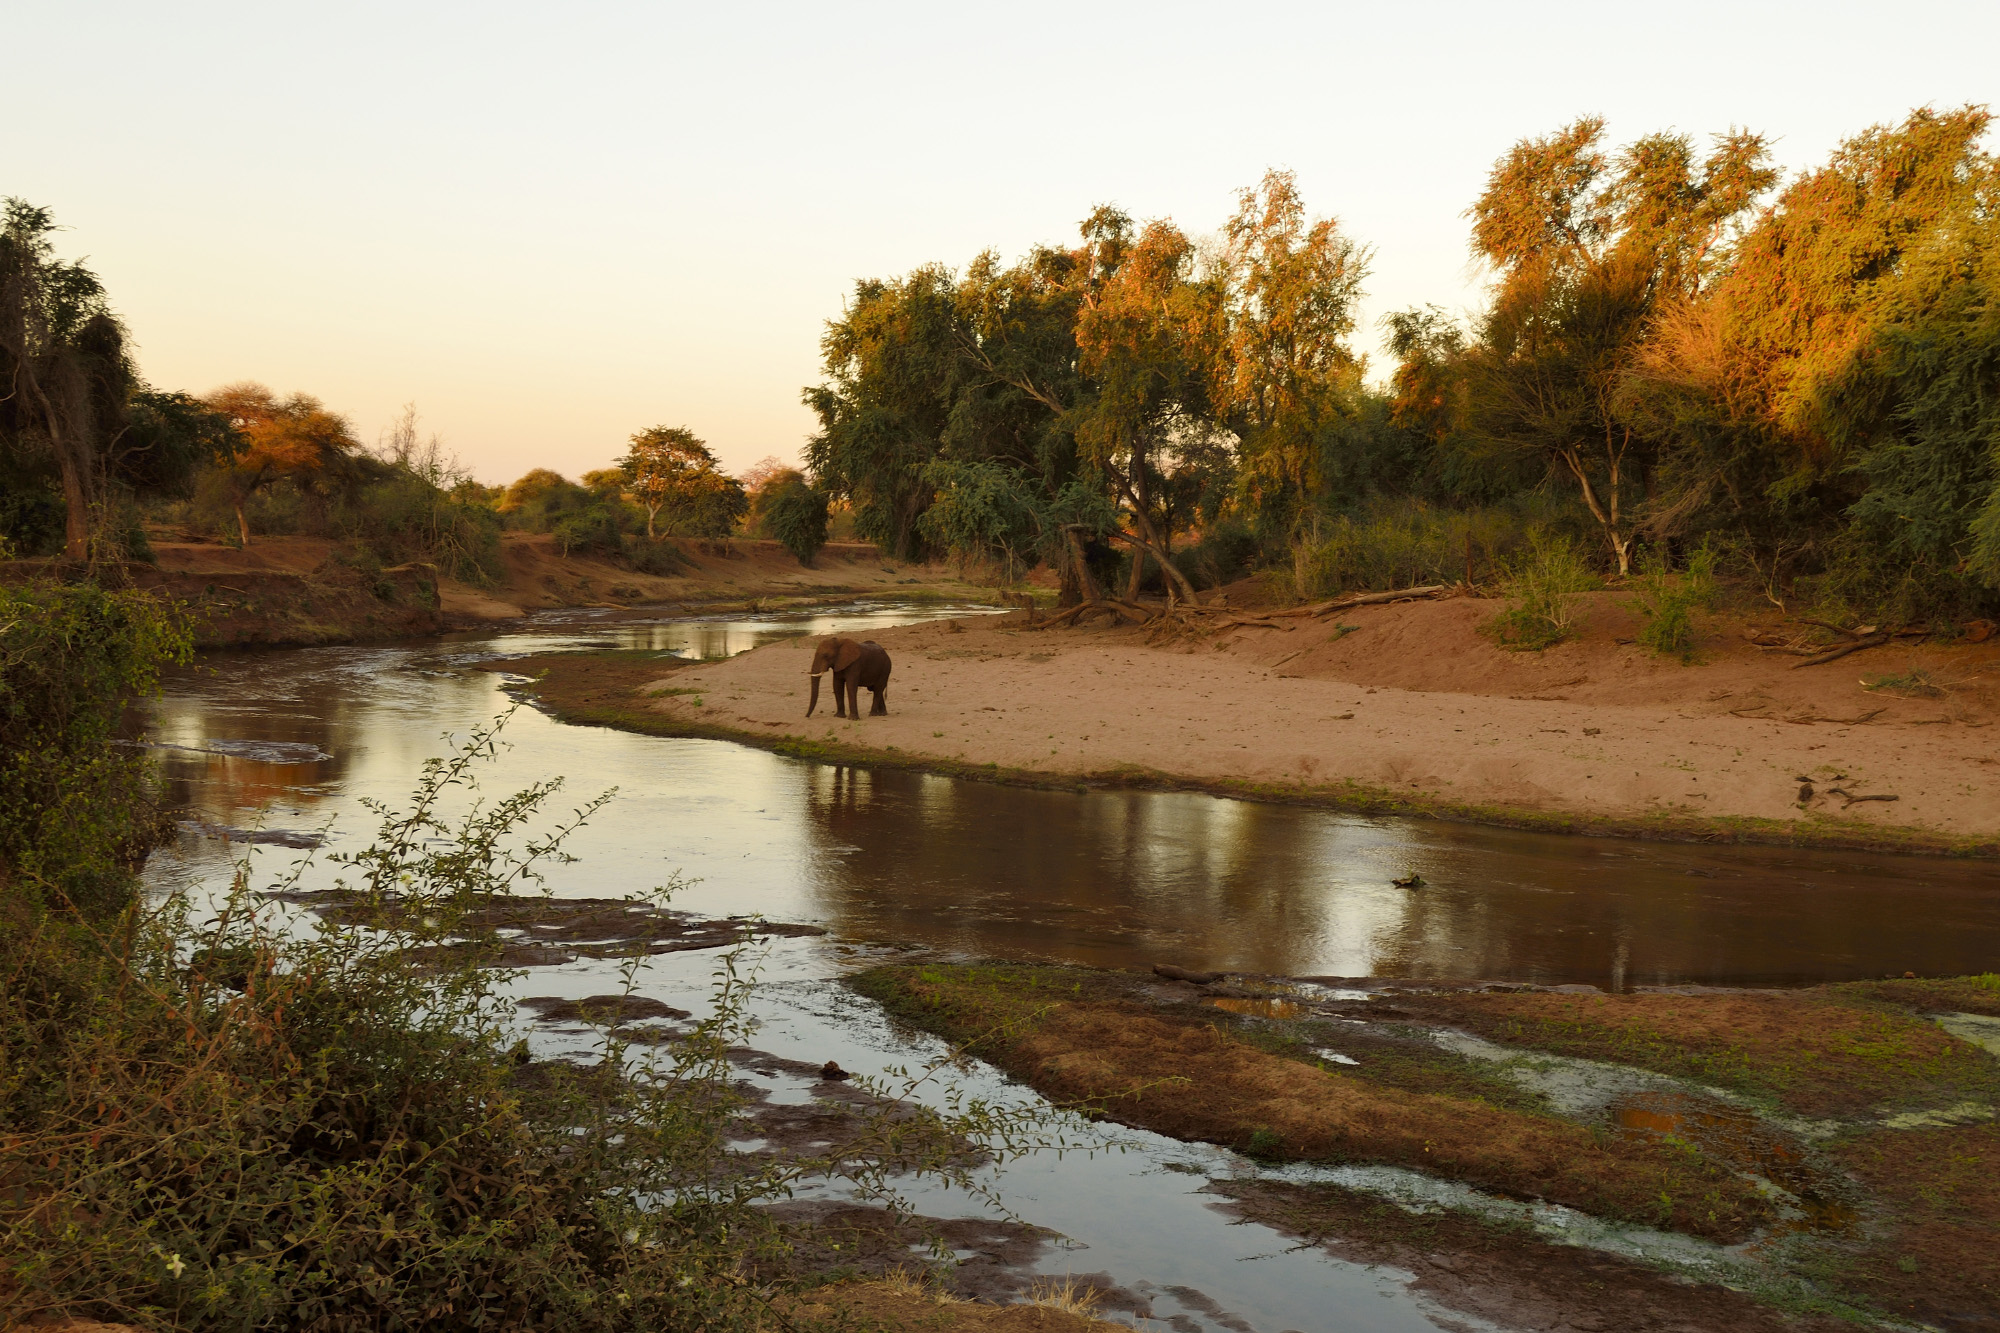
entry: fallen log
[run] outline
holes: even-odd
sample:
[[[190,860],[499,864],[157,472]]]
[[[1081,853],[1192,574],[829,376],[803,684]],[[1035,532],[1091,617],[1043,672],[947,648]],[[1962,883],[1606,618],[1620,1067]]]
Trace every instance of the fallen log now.
[[[1434,599],[1452,591],[1451,585],[1428,585],[1412,588],[1365,594],[1344,598],[1321,604],[1310,612],[1315,618],[1354,607],[1408,600]]]
[[[1886,633],[1877,633],[1867,638],[1853,641],[1795,663],[1793,669],[1822,664],[1836,660],[1857,651],[1889,643],[1894,636]]]

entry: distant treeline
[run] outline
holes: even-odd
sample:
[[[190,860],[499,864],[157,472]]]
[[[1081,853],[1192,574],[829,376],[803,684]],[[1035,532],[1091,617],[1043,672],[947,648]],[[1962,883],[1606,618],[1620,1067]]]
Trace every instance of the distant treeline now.
[[[565,550],[620,557],[641,570],[670,571],[681,559],[665,536],[726,537],[741,529],[779,538],[807,564],[828,535],[829,505],[799,471],[766,459],[743,481],[725,474],[707,444],[684,427],[652,427],[635,433],[615,467],[585,473],[580,483],[538,468],[505,488],[481,486],[459,467],[436,436],[421,438],[413,407],[371,448],[357,439],[348,420],[308,394],[280,395],[257,383],[236,383],[202,396],[158,390],[143,381],[129,353],[127,333],[93,272],[55,255],[49,210],[10,198],[0,219],[0,380],[9,390],[0,394],[0,557],[57,557],[77,566],[151,559],[147,523],[248,546],[260,535],[305,535],[341,541],[345,558],[367,565],[429,560],[456,577],[484,583],[500,576],[499,533],[508,526],[555,536]]]
[[[1385,388],[1370,387],[1351,343],[1369,252],[1330,221],[1311,221],[1289,174],[1269,173],[1210,242],[1103,207],[1083,222],[1080,243],[862,282],[823,340],[825,380],[804,394],[821,421],[808,453],[816,486],[852,506],[860,533],[901,556],[978,555],[1019,567],[1054,561],[1072,586],[1119,577],[1131,592],[1163,581],[1184,597],[1261,565],[1299,594],[1463,575],[1548,540],[1591,549],[1606,574],[1681,563],[1698,548],[1777,601],[1804,596],[1835,614],[1942,619],[1993,606],[2000,583],[2000,255],[1994,158],[1982,148],[1987,112],[1924,110],[1846,141],[1825,165],[1782,183],[1761,136],[1732,131],[1701,152],[1687,135],[1657,134],[1615,148],[1595,118],[1517,145],[1498,161],[1469,212],[1473,250],[1493,279],[1469,323],[1436,308],[1403,311],[1384,321],[1395,365]]]

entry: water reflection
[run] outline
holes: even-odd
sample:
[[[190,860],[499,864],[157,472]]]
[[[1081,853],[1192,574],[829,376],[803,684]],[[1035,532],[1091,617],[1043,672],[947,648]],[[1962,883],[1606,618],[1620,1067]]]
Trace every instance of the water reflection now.
[[[563,725],[528,712],[513,720],[486,790],[498,793],[557,774],[572,780],[566,801],[617,785],[621,796],[571,845],[580,862],[550,875],[557,892],[599,896],[661,884],[676,868],[700,879],[682,898],[694,910],[824,922],[849,938],[912,941],[975,954],[1330,976],[1484,977],[1605,984],[1797,982],[1893,973],[1958,973],[2000,969],[2000,866],[1938,859],[1564,838],[1444,824],[1368,819],[1174,793],[1044,791],[795,761],[727,743],[654,738]],[[214,826],[314,828],[338,816],[331,846],[350,846],[372,826],[361,799],[399,800],[424,759],[506,706],[494,675],[463,668],[466,658],[603,644],[693,655],[727,652],[790,634],[856,630],[955,612],[951,607],[877,607],[724,621],[603,621],[573,614],[536,619],[514,632],[411,644],[215,656],[172,682],[149,716],[175,796]],[[230,848],[192,834],[148,869],[156,881],[224,876]],[[1416,871],[1421,888],[1392,883]]]

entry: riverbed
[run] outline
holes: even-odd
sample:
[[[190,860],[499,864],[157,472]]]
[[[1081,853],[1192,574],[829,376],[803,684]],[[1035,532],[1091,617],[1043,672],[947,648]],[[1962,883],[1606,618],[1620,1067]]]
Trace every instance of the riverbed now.
[[[1142,968],[1157,962],[1287,976],[1491,979],[1604,986],[1794,984],[1892,974],[1988,970],[2000,948],[2000,868],[1989,862],[1535,835],[1468,825],[1375,819],[1181,793],[1044,790],[805,762],[722,741],[659,738],[561,724],[524,707],[505,723],[502,752],[480,777],[493,796],[560,774],[563,810],[615,786],[618,794],[568,845],[576,861],[549,869],[556,895],[611,897],[681,880],[674,905],[709,916],[749,914],[826,926],[826,938],[781,940],[762,952],[756,1045],[777,1055],[868,1073],[940,1055],[936,1041],[894,1027],[837,982],[843,971],[906,950]],[[510,707],[509,677],[471,665],[497,657],[605,647],[712,660],[788,635],[858,632],[973,612],[974,608],[882,602],[789,616],[688,617],[640,612],[553,611],[495,631],[414,642],[215,655],[169,680],[148,721],[175,798],[194,812],[180,844],[148,866],[155,886],[224,882],[236,857],[253,852],[255,882],[271,883],[319,840],[327,850],[364,845],[374,822],[361,803],[402,799],[422,762]],[[1209,1179],[1258,1169],[1227,1151],[1121,1132],[1122,1152],[1033,1158],[1007,1167],[997,1189],[1019,1217],[1069,1237],[1040,1261],[1050,1273],[1099,1274],[1147,1301],[1153,1317],[1186,1329],[1426,1329],[1454,1319],[1410,1293],[1407,1274],[1343,1263],[1221,1214],[1199,1190]],[[656,963],[640,989],[677,1007],[701,1010],[714,957],[683,953]],[[579,997],[615,988],[611,965],[587,962],[532,970],[520,993]],[[979,1066],[958,1077],[971,1090],[1013,1099],[1030,1096]],[[588,1033],[542,1027],[534,1040],[551,1053],[588,1042]],[[932,1215],[978,1211],[972,1200],[919,1197]],[[329,885],[335,872],[321,859],[301,872],[304,887]],[[897,682],[921,683],[911,662]]]

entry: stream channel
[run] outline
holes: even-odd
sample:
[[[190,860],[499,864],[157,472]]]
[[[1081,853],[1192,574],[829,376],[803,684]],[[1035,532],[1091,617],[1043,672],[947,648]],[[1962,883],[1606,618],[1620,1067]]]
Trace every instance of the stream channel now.
[[[707,916],[747,915],[826,926],[828,934],[756,945],[755,1046],[778,1056],[872,1075],[940,1057],[944,1044],[893,1025],[838,978],[886,957],[1000,957],[1143,969],[1156,962],[1266,975],[1583,982],[1614,990],[1649,984],[1790,985],[1914,971],[1928,976],[1991,970],[2000,951],[2000,865],[1935,858],[1566,837],[1167,793],[1042,790],[802,761],[723,741],[660,738],[558,723],[524,707],[505,725],[503,753],[479,777],[491,797],[561,774],[560,811],[615,785],[618,796],[567,844],[576,861],[548,873],[557,896],[613,898],[686,877],[673,906]],[[502,628],[412,642],[212,655],[169,679],[145,722],[177,801],[196,814],[176,847],[155,854],[146,871],[155,888],[227,884],[235,859],[251,854],[254,885],[272,884],[305,854],[284,842],[361,847],[375,824],[361,801],[403,802],[423,761],[508,707],[507,677],[469,665],[496,657],[613,647],[710,660],[796,634],[852,633],[991,609],[877,602],[784,615],[703,617],[647,611],[548,611]],[[1115,1149],[1017,1159],[998,1173],[996,1194],[1019,1219],[1062,1234],[1034,1263],[1048,1275],[1100,1275],[1137,1299],[1100,1315],[1180,1330],[1348,1330],[1370,1333],[1484,1326],[1430,1304],[1398,1269],[1350,1264],[1214,1209],[1210,1178],[1310,1175],[1258,1166],[1223,1149],[1119,1130]],[[715,954],[667,953],[639,974],[638,993],[705,1013]],[[619,989],[616,963],[588,960],[531,970],[518,992],[576,998]],[[1018,1104],[1035,1096],[980,1064],[953,1076],[963,1092]],[[986,1215],[982,1201],[921,1186],[908,1191],[920,1212],[939,1217]],[[593,1033],[527,1022],[538,1054],[588,1051]],[[810,1080],[760,1075],[775,1101],[808,1101]],[[1672,1238],[1631,1235],[1604,1244],[1665,1259]],[[303,887],[329,885],[330,867],[306,867]],[[1428,886],[1414,893],[1390,882],[1414,871]],[[221,829],[257,832],[258,843],[215,836]]]

